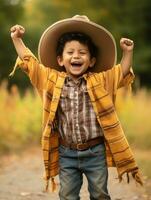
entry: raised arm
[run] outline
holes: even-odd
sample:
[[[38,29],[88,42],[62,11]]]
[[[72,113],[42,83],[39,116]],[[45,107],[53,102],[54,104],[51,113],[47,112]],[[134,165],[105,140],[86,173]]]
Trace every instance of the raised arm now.
[[[26,47],[23,41],[22,40],[22,36],[23,36],[25,32],[25,28],[19,25],[14,25],[16,26],[11,27],[10,32],[11,30],[11,37],[13,42],[18,55],[22,60],[24,57],[24,55],[26,51],[25,52],[26,48]]]
[[[133,51],[134,45],[133,41],[127,38],[121,38],[120,42],[120,46],[123,51],[123,55],[120,63],[122,68],[123,76],[125,77],[129,72],[130,68],[132,65],[133,55]]]
[[[10,29],[11,33],[11,37],[13,41],[14,45],[18,55],[18,57],[15,63],[13,70],[10,74],[10,76],[14,75],[16,68],[18,67],[22,69],[28,75],[33,86],[37,88],[40,95],[41,96],[42,96],[42,92],[45,87],[46,87],[47,83],[47,78],[49,74],[50,69],[47,68],[43,66],[30,50],[27,48],[22,40],[22,38],[23,34],[24,36],[25,30],[22,26],[18,25],[15,25]]]

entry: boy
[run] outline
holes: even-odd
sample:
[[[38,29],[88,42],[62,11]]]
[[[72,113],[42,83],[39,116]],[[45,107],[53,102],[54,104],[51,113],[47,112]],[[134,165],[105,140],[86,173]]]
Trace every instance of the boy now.
[[[82,183],[82,174],[84,173],[88,181],[88,188],[91,200],[107,200],[111,199],[107,189],[108,172],[107,167],[112,166],[116,166],[120,180],[122,180],[122,175],[131,173],[135,180],[141,184],[142,183],[137,166],[116,114],[114,105],[117,89],[132,83],[134,76],[130,69],[132,62],[133,48],[134,46],[133,41],[126,38],[120,39],[120,45],[123,52],[123,56],[119,65],[115,65],[116,59],[116,46],[113,36],[103,27],[90,21],[86,16],[79,16],[59,21],[48,28],[43,34],[40,40],[39,47],[39,55],[40,63],[24,44],[21,38],[25,31],[23,27],[19,25],[11,27],[11,36],[19,57],[17,60],[13,73],[18,65],[27,73],[32,83],[37,89],[43,101],[43,128],[42,145],[45,168],[45,178],[47,181],[47,190],[49,177],[54,182],[53,177],[59,173],[60,183],[60,188],[59,195],[61,200],[76,200],[80,199],[79,194]]]

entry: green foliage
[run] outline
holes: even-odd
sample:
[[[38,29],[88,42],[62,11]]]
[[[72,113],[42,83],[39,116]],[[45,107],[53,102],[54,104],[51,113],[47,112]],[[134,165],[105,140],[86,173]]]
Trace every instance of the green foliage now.
[[[43,4],[41,0],[32,0],[27,3],[26,9],[28,12],[29,6],[31,11],[26,17],[26,22],[28,25],[29,33],[30,31],[29,22],[32,23],[33,30],[38,34],[34,34],[34,31],[33,31],[31,35],[35,40],[37,47],[39,40],[40,36],[45,29],[50,25],[58,20],[65,18],[71,17],[77,14],[86,15],[93,21],[104,26],[112,32],[116,40],[118,49],[118,63],[121,58],[121,51],[119,47],[119,41],[121,37],[128,37],[134,40],[135,44],[134,55],[134,69],[140,80],[141,85],[151,86],[150,79],[150,74],[151,70],[150,66],[151,62],[151,58],[150,54],[151,50],[151,42],[150,38],[151,30],[150,26],[151,16],[151,5],[149,0],[140,1],[139,4],[137,0],[112,0],[112,4],[110,0],[81,0],[78,4],[76,0],[69,1],[63,0],[62,1],[58,0],[51,1],[47,0]],[[45,23],[37,23],[38,20]],[[37,21],[34,21],[36,16]]]
[[[46,1],[38,0],[1,0],[0,11],[0,19],[1,29],[0,34],[1,38],[0,59],[0,80],[7,77],[7,76],[11,70],[11,66],[14,64],[16,53],[13,47],[9,34],[9,30],[12,25],[21,23],[26,29],[26,33],[24,39],[26,45],[37,55],[37,49],[40,37],[44,30],[50,25],[58,20],[66,18],[71,17],[77,14],[83,15],[87,15],[91,20],[102,25],[108,29],[112,32],[117,42],[118,52],[118,63],[121,58],[121,51],[119,47],[119,41],[121,37],[128,37],[134,40],[135,44],[134,55],[134,69],[140,80],[141,85],[151,86],[150,79],[151,70],[150,66],[151,62],[151,58],[150,54],[151,50],[151,42],[150,38],[151,32],[151,28],[150,24],[151,18],[151,5],[149,0],[140,1],[139,4],[137,0],[112,0],[112,2],[108,0],[82,0],[78,2],[75,0],[70,1],[68,0],[44,0]],[[11,86],[14,82],[21,88],[29,87],[29,81],[20,73],[12,79],[8,81]]]
[[[15,24],[19,24],[23,18],[24,16],[24,4],[25,0],[1,0],[0,3],[0,23],[1,27],[0,32],[0,81],[7,78],[11,70],[11,67],[13,67],[16,55],[17,55],[13,45],[12,41],[10,37],[10,28]],[[24,88],[24,85],[28,85],[25,87],[29,86],[29,83],[24,75],[20,75],[16,74],[18,75],[14,78],[16,79],[9,79],[9,85],[12,85],[14,82],[22,88]]]

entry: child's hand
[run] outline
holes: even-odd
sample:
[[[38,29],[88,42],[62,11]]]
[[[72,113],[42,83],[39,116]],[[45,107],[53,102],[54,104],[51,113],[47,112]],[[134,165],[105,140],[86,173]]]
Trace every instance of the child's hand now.
[[[132,51],[134,47],[134,42],[131,40],[127,38],[121,38],[120,43],[121,49],[126,52],[127,51]]]
[[[21,38],[25,32],[25,31],[24,27],[23,27],[19,25],[14,25],[16,26],[11,27],[10,31],[11,33],[11,37],[12,39]]]

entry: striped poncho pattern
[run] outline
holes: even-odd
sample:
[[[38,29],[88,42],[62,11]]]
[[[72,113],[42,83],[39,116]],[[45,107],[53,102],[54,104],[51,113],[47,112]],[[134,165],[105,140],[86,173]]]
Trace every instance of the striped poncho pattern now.
[[[134,77],[132,70],[130,70],[129,74],[124,78],[122,74],[122,70],[120,65],[117,65],[108,70],[98,73],[93,73],[89,72],[83,75],[87,83],[87,90],[99,123],[103,130],[106,149],[106,155],[107,163],[108,167],[116,167],[117,169],[119,179],[121,182],[123,174],[127,174],[128,180],[129,182],[129,174],[132,174],[132,176],[138,183],[143,184],[139,170],[130,147],[124,133],[120,122],[116,113],[115,106],[115,101],[118,88],[130,86],[133,81]],[[26,55],[23,60],[17,58],[14,69],[11,75],[13,75],[17,67],[23,69],[29,77],[33,86],[37,89],[40,96],[42,100],[43,106],[42,136],[42,147],[45,170],[44,177],[46,180],[46,187],[48,190],[48,184],[50,177],[55,188],[54,178],[59,172],[59,155],[58,151],[59,143],[59,134],[56,127],[56,118],[55,118],[58,105],[65,78],[68,75],[64,72],[59,72],[51,68],[47,68],[40,64],[37,58],[33,55],[29,49],[27,49]]]

